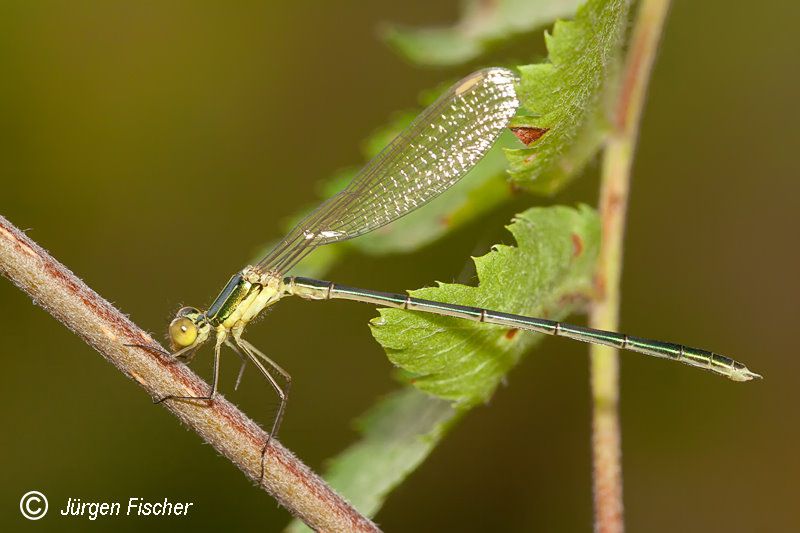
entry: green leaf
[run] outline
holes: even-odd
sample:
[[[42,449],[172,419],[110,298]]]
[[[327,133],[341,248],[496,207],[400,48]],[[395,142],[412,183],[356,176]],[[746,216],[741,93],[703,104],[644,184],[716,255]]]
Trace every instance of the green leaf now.
[[[621,37],[627,18],[628,1],[624,0],[591,0],[579,9],[575,22],[557,22],[552,36],[546,36],[550,57],[547,63],[521,67],[520,96],[524,107],[523,113],[511,122],[514,127],[535,128],[545,132],[531,147],[519,149],[517,141],[507,134],[470,173],[436,200],[392,224],[352,241],[326,246],[312,254],[295,269],[296,273],[312,276],[322,275],[341,256],[351,250],[374,255],[409,252],[431,243],[457,228],[474,220],[508,200],[512,190],[506,182],[508,165],[515,185],[535,193],[552,194],[569,182],[596,153],[607,132],[601,101],[604,87],[612,80]],[[414,118],[415,112],[400,113],[385,127],[373,134],[365,143],[365,156],[373,157]],[[321,197],[328,197],[340,191],[359,169],[353,168],[338,173],[320,187]],[[424,100],[431,100],[437,91],[428,91]],[[504,150],[507,160],[500,156],[499,150]]]
[[[390,359],[399,366],[404,379],[437,398],[409,387],[392,394],[380,402],[357,422],[363,437],[333,460],[325,479],[363,514],[374,516],[390,491],[415,470],[468,409],[478,403],[486,401],[508,371],[530,347],[542,339],[542,335],[513,331],[506,328],[451,318],[394,309],[380,309],[380,317],[372,322],[373,335],[385,348]],[[410,292],[415,296],[560,319],[580,307],[591,290],[593,269],[599,246],[599,219],[592,209],[582,206],[577,209],[564,207],[532,208],[517,216],[509,228],[518,246],[499,245],[487,255],[475,259],[479,280],[479,287],[450,284]],[[290,527],[290,531],[308,531],[296,520]]]
[[[446,66],[460,64],[473,60],[500,42],[547,25],[558,18],[570,16],[581,0],[500,0],[489,2],[482,0],[465,0],[462,4],[462,18],[454,26],[416,29],[389,25],[383,32],[384,39],[398,52],[413,63],[430,66]]]
[[[517,116],[511,125],[516,127],[547,128],[547,133],[531,147],[506,150],[513,182],[532,192],[551,194],[562,188],[586,163],[597,151],[605,135],[606,126],[602,110],[604,89],[612,83],[617,69],[622,41],[627,21],[629,2],[625,0],[590,0],[578,10],[574,21],[556,22],[552,34],[545,35],[549,58],[548,63],[520,66],[521,80],[518,90],[522,105],[531,116]]]
[[[391,394],[381,400],[356,422],[362,435],[361,439],[334,459],[327,469],[326,480],[335,490],[344,496],[364,515],[373,516],[380,508],[389,492],[403,481],[429,454],[461,413],[452,407],[450,403],[427,395],[415,389],[407,387]],[[295,520],[288,529],[293,532],[310,531],[303,523]]]
[[[372,323],[373,333],[406,380],[423,392],[404,389],[378,404],[360,423],[364,437],[333,461],[327,479],[365,514],[374,516],[387,494],[424,460],[447,431],[470,407],[488,401],[501,379],[542,336],[458,319],[384,308]],[[580,11],[574,23],[558,23],[552,36],[546,36],[551,62],[522,68],[520,91],[524,115],[515,119],[512,126],[534,128],[545,134],[528,149],[506,151],[516,182],[531,191],[551,193],[559,189],[595,154],[606,133],[601,102],[605,86],[613,81],[615,63],[627,15],[628,2],[591,0]],[[599,244],[599,221],[591,208],[533,208],[519,215],[509,228],[518,246],[497,246],[491,253],[476,259],[479,281],[478,287],[449,284],[410,292],[415,296],[558,320],[583,306],[592,291],[592,274]],[[488,156],[490,170],[460,197],[457,188],[452,201],[446,196],[375,235],[339,245],[352,249],[360,240],[368,253],[409,250],[432,241],[450,228],[436,223],[446,219],[456,225],[474,218],[484,205],[492,206],[505,200],[510,190],[503,180],[505,162]],[[369,152],[374,155],[400,128],[409,115],[373,137]],[[339,190],[350,174],[331,184],[326,196]],[[440,203],[442,212],[424,211]]]
[[[532,208],[517,216],[508,228],[517,242],[517,246],[497,245],[490,253],[475,259],[479,283],[477,287],[441,283],[436,287],[409,291],[414,297],[479,307],[525,315],[559,319],[580,307],[587,299],[592,287],[592,275],[600,238],[598,217],[592,209],[582,206],[577,209],[558,206],[546,208]],[[412,376],[410,382],[421,390],[466,407],[487,401],[503,377],[542,336],[460,319],[393,309],[379,309],[380,317],[371,322],[373,335],[384,348],[390,360]]]

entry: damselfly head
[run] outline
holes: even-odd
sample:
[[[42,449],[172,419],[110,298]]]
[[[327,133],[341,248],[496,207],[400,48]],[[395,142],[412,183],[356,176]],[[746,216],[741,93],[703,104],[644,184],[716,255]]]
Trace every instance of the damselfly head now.
[[[183,307],[177,313],[175,319],[171,322],[168,330],[171,346],[173,350],[179,350],[193,345],[202,343],[207,339],[210,327],[207,322],[204,314],[197,309],[192,307]]]

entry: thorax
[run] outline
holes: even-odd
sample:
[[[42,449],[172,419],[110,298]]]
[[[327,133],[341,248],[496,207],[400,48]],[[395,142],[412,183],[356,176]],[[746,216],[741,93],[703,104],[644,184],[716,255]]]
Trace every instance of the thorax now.
[[[269,273],[258,273],[251,267],[247,267],[232,277],[208,309],[206,315],[211,325],[217,327],[221,326],[227,330],[237,327],[243,327],[264,309],[278,301],[284,293],[283,281],[279,274]]]

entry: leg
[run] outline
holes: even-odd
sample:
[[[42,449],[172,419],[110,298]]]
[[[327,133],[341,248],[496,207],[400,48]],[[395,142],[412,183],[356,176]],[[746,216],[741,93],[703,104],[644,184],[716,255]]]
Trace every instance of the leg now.
[[[241,359],[241,364],[240,368],[235,384],[234,391],[238,390],[244,371],[246,367],[247,360],[245,356],[237,346],[226,339],[225,345],[232,349]]]
[[[234,340],[239,347],[247,354],[253,363],[270,383],[278,395],[280,400],[280,404],[270,432],[262,449],[261,460],[261,468],[259,480],[259,487],[263,483],[263,479],[265,470],[265,456],[271,440],[273,436],[277,435],[284,413],[288,398],[288,394],[291,383],[291,378],[288,373],[255,348],[248,342],[240,338],[238,334],[234,333]],[[266,361],[282,375],[286,381],[286,390],[284,391],[258,358],[261,357]]]
[[[184,396],[168,395],[158,400],[154,401],[155,404],[159,404],[169,399],[172,400],[205,400],[212,401],[216,394],[219,375],[219,369],[221,346],[227,337],[223,334],[217,335],[217,341],[215,345],[215,349],[213,363],[213,372],[211,389],[208,395],[204,396]],[[179,351],[172,355],[179,358],[182,354],[186,353],[189,348],[194,348],[194,346],[190,346]]]
[[[148,345],[133,343],[134,344],[124,343],[123,345],[127,347],[137,347],[145,350],[151,353],[171,358],[171,362],[182,359],[187,363],[191,361],[194,356],[194,352],[200,345],[193,345],[185,347],[173,353],[168,352],[162,349],[157,345],[152,346]]]
[[[240,338],[238,339],[239,345],[244,345],[252,352],[263,359],[265,361],[274,369],[279,373],[286,383],[286,388],[287,396],[291,385],[292,379],[288,372],[286,371],[271,359],[253,345],[244,339]]]

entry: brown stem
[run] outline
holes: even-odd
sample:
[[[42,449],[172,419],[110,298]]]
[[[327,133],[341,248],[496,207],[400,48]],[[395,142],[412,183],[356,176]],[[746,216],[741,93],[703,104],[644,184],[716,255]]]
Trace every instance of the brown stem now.
[[[644,0],[640,5],[612,116],[612,130],[604,152],[599,208],[602,222],[602,242],[595,281],[598,297],[592,307],[589,324],[596,329],[618,330],[624,232],[632,165],[645,96],[660,37],[669,6],[669,0]],[[593,345],[591,349],[591,378],[593,401],[593,445],[595,530],[604,533],[621,533],[624,529],[621,458],[621,441],[618,411],[619,381],[617,350],[609,347]]]
[[[167,395],[196,396],[207,394],[209,386],[184,365],[158,353],[164,351],[153,339],[4,218],[0,215],[0,272],[32,297],[34,301],[75,333],[123,372],[142,386],[152,398],[162,398]],[[334,492],[328,485],[273,438],[266,456],[266,465],[263,488],[293,514],[314,529],[324,531],[379,531],[377,527]],[[259,482],[262,448],[267,436],[259,426],[219,395],[213,402],[165,401],[163,405],[245,473],[252,481]],[[152,351],[126,344],[153,346]]]

